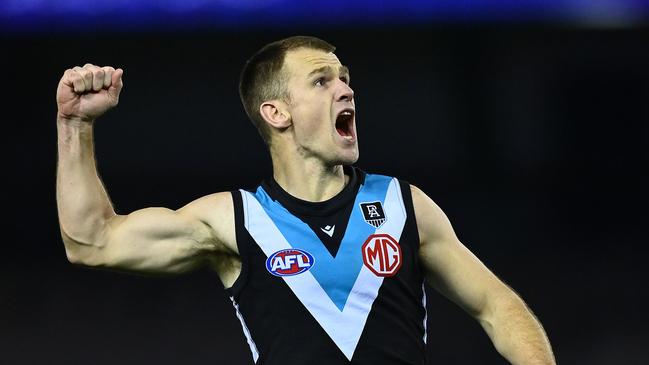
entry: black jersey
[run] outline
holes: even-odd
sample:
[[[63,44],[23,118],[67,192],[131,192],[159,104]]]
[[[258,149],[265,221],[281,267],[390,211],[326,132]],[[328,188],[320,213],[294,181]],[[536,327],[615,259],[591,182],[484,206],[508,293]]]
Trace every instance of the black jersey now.
[[[228,291],[245,334],[255,363],[268,365],[345,364],[425,364],[426,316],[423,278],[418,259],[419,241],[409,184],[392,177],[368,174],[348,166],[345,170],[350,177],[349,183],[336,197],[324,202],[306,202],[289,195],[273,179],[263,182],[254,192],[242,190],[233,192],[237,243],[242,262],[241,275]]]

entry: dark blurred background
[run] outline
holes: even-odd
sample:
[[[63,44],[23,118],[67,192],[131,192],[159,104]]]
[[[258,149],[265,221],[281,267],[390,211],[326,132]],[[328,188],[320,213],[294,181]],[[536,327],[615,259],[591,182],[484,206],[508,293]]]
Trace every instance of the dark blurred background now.
[[[177,208],[200,196],[219,191],[253,187],[270,173],[270,161],[262,142],[243,112],[237,93],[237,77],[245,60],[265,43],[295,34],[316,35],[336,45],[340,60],[350,66],[358,113],[357,117],[361,154],[357,166],[367,171],[395,175],[421,187],[447,212],[461,240],[491,269],[522,296],[545,326],[560,364],[649,364],[647,271],[649,204],[649,55],[648,5],[640,1],[533,1],[525,6],[505,1],[477,1],[426,3],[410,0],[398,3],[361,1],[354,6],[340,2],[240,1],[142,2],[128,8],[126,1],[5,1],[0,7],[1,90],[4,180],[4,233],[0,272],[0,364],[248,364],[251,356],[233,309],[215,274],[205,271],[167,279],[77,268],[67,262],[58,229],[55,199],[56,138],[56,85],[65,69],[88,62],[124,68],[125,85],[119,106],[96,123],[96,148],[100,173],[120,214],[150,206]],[[477,323],[433,290],[429,290],[429,359],[431,364],[505,364]]]

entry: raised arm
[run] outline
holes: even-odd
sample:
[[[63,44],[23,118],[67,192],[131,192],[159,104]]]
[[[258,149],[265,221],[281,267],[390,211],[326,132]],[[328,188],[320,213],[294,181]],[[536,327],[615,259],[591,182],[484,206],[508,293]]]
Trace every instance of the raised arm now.
[[[176,211],[163,208],[147,208],[125,215],[117,215],[96,170],[93,140],[93,127],[95,120],[109,109],[117,105],[122,85],[122,69],[87,65],[66,70],[58,85],[57,94],[58,113],[57,118],[58,141],[57,200],[60,228],[67,255],[71,262],[89,266],[103,267],[121,270],[154,273],[175,273],[187,271],[206,263],[214,263],[215,258],[236,254],[232,218],[232,202],[228,193],[216,194],[202,198]]]
[[[474,255],[459,241],[447,217],[437,205],[419,189],[413,186],[411,188],[417,223],[421,241],[420,258],[424,268],[427,281],[435,288],[478,320],[501,355],[514,365],[554,365],[555,361],[550,344],[540,323],[518,295],[501,281]]]

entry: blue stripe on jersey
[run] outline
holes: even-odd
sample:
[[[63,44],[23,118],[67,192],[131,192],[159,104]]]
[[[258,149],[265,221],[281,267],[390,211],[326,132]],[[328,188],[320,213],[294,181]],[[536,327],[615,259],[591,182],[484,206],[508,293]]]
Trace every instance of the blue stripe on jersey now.
[[[359,205],[363,202],[380,201],[384,204],[385,197],[392,178],[380,175],[366,175],[365,182],[360,188],[355,201],[347,228],[335,258],[330,253],[321,241],[309,226],[301,220],[286,210],[279,202],[273,201],[260,185],[255,194],[256,199],[260,202],[266,212],[292,247],[305,250],[315,257],[314,266],[309,270],[339,310],[343,310],[353,286],[363,265],[361,249],[365,239],[376,231],[374,227],[365,222]]]

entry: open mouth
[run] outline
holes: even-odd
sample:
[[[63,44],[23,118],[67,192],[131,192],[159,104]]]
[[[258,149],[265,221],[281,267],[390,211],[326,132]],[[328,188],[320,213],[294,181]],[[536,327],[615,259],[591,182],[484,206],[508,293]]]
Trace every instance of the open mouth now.
[[[335,126],[337,131],[339,135],[348,140],[354,140],[353,126],[355,113],[355,110],[351,108],[347,108],[339,112],[337,116]]]

